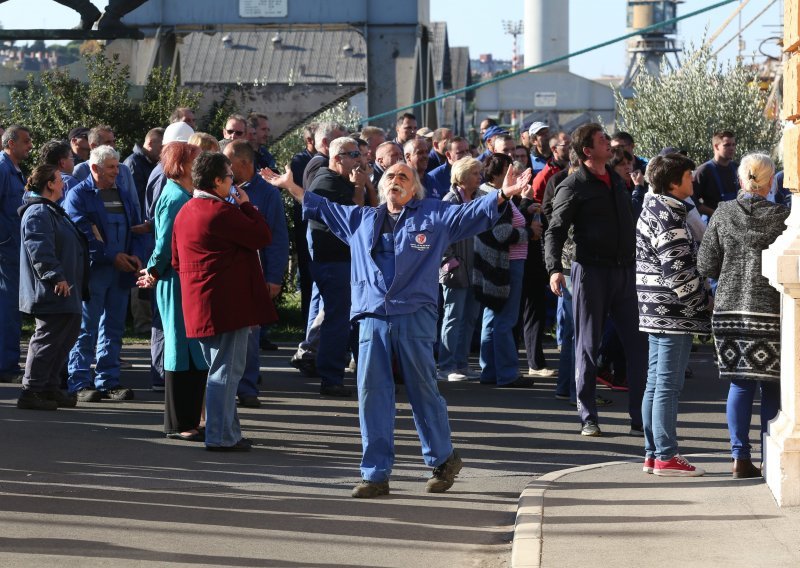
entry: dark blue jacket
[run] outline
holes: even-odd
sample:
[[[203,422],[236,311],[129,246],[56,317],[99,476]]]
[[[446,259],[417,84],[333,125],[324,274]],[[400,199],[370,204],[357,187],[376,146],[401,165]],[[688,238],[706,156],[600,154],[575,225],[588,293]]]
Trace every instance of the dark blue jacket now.
[[[450,191],[451,185],[451,176],[452,166],[446,161],[444,164],[436,168],[429,173],[432,179],[437,192],[444,197]]]
[[[240,186],[246,191],[251,202],[264,217],[272,232],[272,240],[270,244],[259,251],[265,279],[267,283],[281,284],[288,263],[289,247],[288,231],[284,207],[280,191],[256,174],[250,181]]]
[[[3,151],[0,154],[0,260],[16,265],[19,260],[20,232],[20,217],[17,210],[23,203],[24,188],[26,183],[23,175],[14,165],[7,153]]]

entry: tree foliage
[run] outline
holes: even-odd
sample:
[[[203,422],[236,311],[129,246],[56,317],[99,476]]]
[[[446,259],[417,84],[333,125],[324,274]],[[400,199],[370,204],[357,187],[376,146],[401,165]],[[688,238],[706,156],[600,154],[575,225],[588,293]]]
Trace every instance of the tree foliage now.
[[[628,131],[636,142],[637,153],[651,157],[666,147],[676,147],[687,151],[689,156],[699,164],[713,157],[711,139],[713,132],[723,129],[730,129],[737,134],[738,156],[755,151],[773,152],[779,140],[780,128],[778,121],[766,117],[764,112],[767,94],[760,90],[753,72],[740,63],[720,64],[707,47],[696,50],[690,49],[678,69],[672,70],[664,66],[660,78],[641,72],[634,82],[635,97],[625,101],[619,91],[615,92],[618,111],[618,129]]]

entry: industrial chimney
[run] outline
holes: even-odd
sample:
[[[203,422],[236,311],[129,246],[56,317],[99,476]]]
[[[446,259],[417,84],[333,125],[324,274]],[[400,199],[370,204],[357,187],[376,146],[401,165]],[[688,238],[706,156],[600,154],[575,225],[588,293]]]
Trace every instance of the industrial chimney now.
[[[524,67],[535,65],[569,53],[569,0],[525,0],[524,9]],[[548,71],[569,71],[569,60],[565,60],[542,69]]]

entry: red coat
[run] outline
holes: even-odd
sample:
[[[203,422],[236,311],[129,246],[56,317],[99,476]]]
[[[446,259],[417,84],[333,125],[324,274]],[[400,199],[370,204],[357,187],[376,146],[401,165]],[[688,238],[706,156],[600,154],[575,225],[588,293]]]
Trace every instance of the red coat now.
[[[239,208],[221,200],[206,198],[193,198],[179,211],[174,224],[172,246],[172,264],[180,278],[186,335],[190,338],[200,338],[213,336],[250,326],[272,323],[277,320],[277,314],[271,300],[259,261],[258,250],[271,243],[271,231],[264,218],[250,203],[245,203]]]
[[[536,174],[532,182],[533,193],[533,197],[538,203],[542,203],[546,186],[550,178],[562,169],[550,159],[543,169]]]

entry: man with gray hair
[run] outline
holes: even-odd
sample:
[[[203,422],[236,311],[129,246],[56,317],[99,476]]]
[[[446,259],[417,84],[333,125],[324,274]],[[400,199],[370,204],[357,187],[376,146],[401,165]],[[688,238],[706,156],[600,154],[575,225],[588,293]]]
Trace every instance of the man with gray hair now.
[[[325,199],[322,195],[304,191],[292,181],[289,173],[279,177],[267,174],[266,181],[290,191],[294,198],[303,203],[303,214],[310,222],[328,227],[331,235],[352,251],[352,271],[342,277],[348,287],[352,284],[351,320],[359,323],[358,392],[362,443],[361,482],[351,491],[354,498],[370,498],[390,493],[389,480],[394,460],[395,386],[393,380],[393,360],[398,364],[412,410],[426,464],[434,469],[425,491],[436,493],[448,491],[462,467],[462,462],[452,445],[446,402],[438,391],[432,345],[435,341],[438,297],[438,275],[443,252],[450,243],[468,238],[491,228],[508,206],[507,201],[527,188],[531,172],[525,172],[513,183],[511,169],[501,189],[462,205],[420,198],[423,194],[417,173],[406,164],[396,164],[388,168],[379,185],[380,204],[377,208],[348,206]]]
[[[133,398],[133,391],[120,385],[120,356],[129,292],[145,257],[143,238],[139,231],[140,213],[133,190],[117,184],[119,169],[119,155],[112,146],[102,145],[92,150],[89,161],[92,174],[69,192],[65,202],[66,211],[88,240],[90,268],[89,287],[91,298],[83,303],[80,335],[69,356],[68,367],[68,386],[70,394],[75,394],[79,402],[98,402],[104,399],[117,400],[129,400]],[[91,364],[97,362],[93,379]]]
[[[21,382],[23,372],[19,365],[20,351],[21,321],[19,310],[20,230],[21,218],[16,210],[21,206],[26,181],[19,165],[29,156],[32,147],[32,143],[29,129],[19,125],[11,125],[5,130],[0,139],[2,143],[2,153],[0,153],[0,319],[0,334],[0,382]]]
[[[434,199],[441,200],[444,194],[440,194],[437,189],[435,182],[431,175],[427,173],[427,169],[429,158],[429,154],[426,143],[420,137],[407,142],[404,146],[404,152],[405,162],[415,170],[425,191],[426,197]]]

